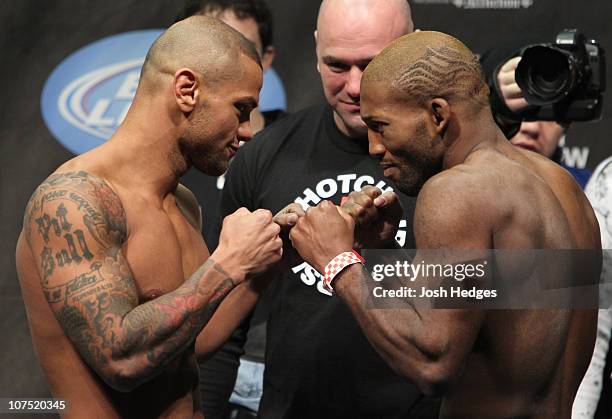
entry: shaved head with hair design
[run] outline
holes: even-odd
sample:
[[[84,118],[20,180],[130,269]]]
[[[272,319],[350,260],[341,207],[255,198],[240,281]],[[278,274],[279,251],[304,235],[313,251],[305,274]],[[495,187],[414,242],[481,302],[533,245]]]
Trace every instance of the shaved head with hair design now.
[[[460,41],[447,34],[436,32],[421,31],[401,37],[386,48],[373,60],[364,72],[364,83],[385,81],[396,94],[397,99],[410,101],[423,105],[436,96],[452,102],[467,100],[483,105],[488,104],[488,88],[477,57]]]
[[[476,56],[462,43],[451,36],[438,32],[423,31],[403,36],[390,44],[370,62],[363,74],[361,90],[361,115],[368,128],[371,155],[381,160],[386,175],[396,182],[399,188],[407,194],[416,195],[425,182],[431,177],[442,170],[448,151],[458,142],[466,141],[467,136],[481,128],[494,126],[488,102],[488,88]]]

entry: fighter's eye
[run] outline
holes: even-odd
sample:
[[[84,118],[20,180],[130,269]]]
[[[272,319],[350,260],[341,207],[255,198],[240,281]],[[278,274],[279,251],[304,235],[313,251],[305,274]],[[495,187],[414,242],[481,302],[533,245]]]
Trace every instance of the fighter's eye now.
[[[377,133],[382,133],[385,124],[381,123],[382,122],[374,121],[371,120],[367,122],[367,125],[369,129]]]
[[[239,117],[240,121],[244,121],[249,119],[251,111],[251,107],[247,105],[239,103],[235,104],[235,106],[239,114]]]

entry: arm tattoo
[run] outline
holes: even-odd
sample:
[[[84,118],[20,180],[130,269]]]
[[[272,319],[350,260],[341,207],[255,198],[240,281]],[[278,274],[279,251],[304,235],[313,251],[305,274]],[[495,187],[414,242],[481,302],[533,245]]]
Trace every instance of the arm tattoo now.
[[[128,376],[131,384],[139,384],[154,377],[174,358],[192,345],[197,335],[212,316],[221,301],[238,284],[211,258],[204,264],[177,290],[138,306],[138,294],[127,262],[120,248],[128,236],[126,215],[119,198],[103,180],[84,172],[72,172],[52,175],[35,192],[29,202],[24,221],[26,236],[32,248],[37,250],[43,292],[65,332],[79,351],[84,360],[110,384],[123,385]],[[136,370],[128,372],[110,367],[112,361],[129,360],[130,368]]]

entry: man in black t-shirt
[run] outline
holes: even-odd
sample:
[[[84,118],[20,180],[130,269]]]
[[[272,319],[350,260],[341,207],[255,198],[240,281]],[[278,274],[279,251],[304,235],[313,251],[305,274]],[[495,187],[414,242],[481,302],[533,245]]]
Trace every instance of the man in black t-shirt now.
[[[361,74],[369,61],[394,39],[413,30],[410,8],[406,0],[323,0],[319,14],[316,33],[318,67],[328,104],[312,107],[285,118],[261,133],[237,154],[235,162],[227,173],[222,199],[223,216],[237,207],[267,208],[276,213],[289,203],[295,202],[306,208],[327,199],[339,204],[349,193],[373,184],[384,190],[392,189],[376,162],[368,156],[367,131],[359,112]],[[374,351],[343,303],[323,288],[320,274],[300,260],[282,274],[282,281],[273,281],[265,297],[270,305],[267,334],[264,391],[259,412],[261,418],[378,418],[437,417],[437,403],[420,403],[422,396],[411,383],[395,374]],[[400,245],[413,247],[412,216],[414,200],[401,195],[406,217],[401,222],[397,238]],[[237,347],[231,343],[223,349],[229,355]]]

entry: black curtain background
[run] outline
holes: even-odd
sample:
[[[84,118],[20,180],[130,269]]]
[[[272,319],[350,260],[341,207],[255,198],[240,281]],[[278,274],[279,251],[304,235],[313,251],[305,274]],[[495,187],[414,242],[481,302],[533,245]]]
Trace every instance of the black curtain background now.
[[[0,346],[0,397],[41,397],[49,395],[48,389],[32,348],[15,269],[14,252],[25,204],[36,186],[72,154],[56,141],[46,127],[40,114],[40,97],[46,78],[64,58],[79,48],[99,39],[122,32],[144,29],[165,27],[172,23],[183,2],[176,0],[121,0],[113,2],[86,0],[72,1],[4,0],[0,6],[0,91],[2,95],[0,118],[0,214],[1,218],[0,273],[0,323],[2,327]],[[412,5],[416,28],[447,32],[459,38],[475,51],[483,51],[493,46],[501,45],[526,34],[553,39],[556,33],[566,27],[581,28],[590,36],[598,39],[604,48],[612,47],[612,26],[608,23],[612,13],[612,2],[605,0],[580,1],[562,0],[505,1],[506,6],[511,3],[531,5],[527,8],[495,10],[465,8],[471,5],[487,2],[451,0],[416,0]],[[268,0],[275,19],[275,42],[277,57],[274,66],[285,83],[290,112],[323,100],[319,79],[316,71],[313,32],[320,0]],[[608,134],[612,126],[610,92],[606,92],[605,118],[599,123],[573,125],[568,137],[568,146],[591,148],[587,167],[592,169],[612,151],[612,145]],[[488,6],[500,5],[503,1],[489,0]]]

